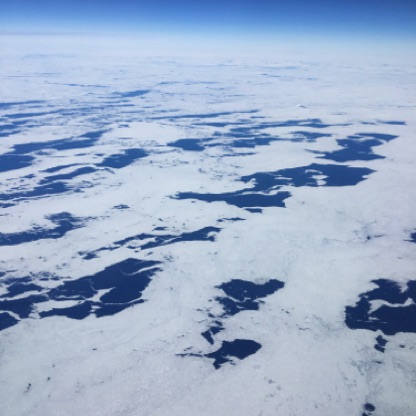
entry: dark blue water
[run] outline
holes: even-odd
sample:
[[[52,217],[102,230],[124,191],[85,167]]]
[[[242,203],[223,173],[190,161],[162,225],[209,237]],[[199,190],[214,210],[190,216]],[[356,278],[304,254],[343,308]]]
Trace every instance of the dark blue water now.
[[[35,157],[29,154],[49,149],[64,150],[91,147],[96,143],[105,131],[88,132],[79,138],[75,139],[66,139],[43,142],[36,142],[13,145],[13,151],[0,155],[0,172],[18,169],[31,166],[35,158]]]
[[[135,91],[125,92],[124,93],[118,92],[113,94],[113,96],[119,97],[122,98],[132,98],[142,96],[149,93],[152,90],[133,90]]]
[[[201,333],[201,334],[210,344],[214,344],[215,340],[214,338],[216,334],[217,334],[225,329],[224,325],[223,325],[222,321],[218,320],[215,320],[212,324],[209,329]]]
[[[288,192],[277,192],[276,194],[268,195],[249,192],[251,188],[229,193],[217,194],[202,194],[190,192],[179,193],[174,197],[177,199],[194,199],[209,202],[226,202],[227,204],[247,209],[257,207],[285,207],[284,200],[292,195]],[[261,210],[257,211],[261,213]]]
[[[229,222],[245,221],[245,219],[238,217],[234,217],[232,218],[227,218],[219,219],[218,222],[231,221]]]
[[[42,172],[50,173],[54,173],[61,170],[65,169],[69,167],[78,166],[78,164],[74,163],[76,164],[72,164],[60,165],[49,168],[46,169],[41,171]]]
[[[338,162],[342,162],[360,160],[368,160],[383,159],[385,156],[378,155],[373,152],[373,148],[384,144],[398,137],[392,135],[372,133],[370,134],[362,133],[354,136],[351,136],[345,139],[338,139],[337,142],[342,148],[331,152],[315,152],[322,155],[321,158],[333,160]]]
[[[279,122],[265,122],[259,123],[254,126],[248,127],[238,127],[232,130],[232,134],[235,135],[241,134],[246,135],[253,132],[262,130],[270,128],[289,127],[307,127],[320,129],[329,127],[334,126],[340,126],[339,124],[335,125],[326,124],[322,122],[322,120],[315,118],[311,119],[289,120]],[[198,123],[198,125],[208,126],[213,127],[223,127],[232,125],[236,125],[241,126],[241,121],[235,122],[234,120],[229,122],[222,122],[218,124],[212,122]],[[342,126],[346,126],[343,123]]]
[[[146,157],[148,155],[143,149],[135,148],[130,148],[132,149],[127,149],[122,152],[124,153],[114,154],[109,156],[104,159],[101,163],[97,164],[97,166],[104,167],[109,167],[119,169],[127,166],[131,164],[140,158]]]
[[[413,243],[416,243],[416,232],[414,232],[410,234],[410,238],[409,240],[405,240]]]
[[[376,343],[374,347],[377,351],[382,352],[384,353],[386,344],[389,342],[385,339],[380,335],[381,336],[376,337]]]
[[[214,336],[224,329],[224,319],[245,310],[258,310],[262,302],[262,299],[274,293],[284,287],[284,283],[275,279],[271,279],[264,283],[256,283],[239,279],[234,279],[216,287],[222,290],[226,296],[221,296],[215,297],[215,301],[222,305],[223,313],[215,318],[210,327],[201,334],[210,344],[214,344]]]
[[[301,131],[295,131],[291,133],[294,137],[289,140],[291,141],[298,142],[302,142],[313,143],[317,141],[317,139],[325,137],[329,137],[333,136],[330,134],[319,132],[320,133],[315,132]]]
[[[71,307],[61,308],[54,308],[48,311],[42,312],[39,314],[41,318],[44,318],[52,316],[64,316],[73,319],[81,320],[87,317],[91,314],[92,310],[92,301],[84,301],[77,304]]]
[[[55,114],[59,111],[52,111],[48,112],[38,112],[20,113],[6,114],[6,118],[14,120],[12,119],[28,118],[35,117],[52,114]]]
[[[15,233],[0,233],[0,246],[7,246],[18,245],[23,243],[37,241],[43,239],[57,239],[63,237],[67,232],[83,226],[84,222],[82,219],[73,216],[67,212],[62,212],[62,213],[50,215],[51,216],[45,217],[57,225],[52,228],[35,227],[31,230]]]
[[[155,120],[164,119],[174,120],[177,119],[194,119],[192,118],[201,119],[214,118],[223,116],[239,114],[250,114],[255,113],[259,110],[249,110],[251,111],[231,112],[220,112],[212,113],[190,114],[175,115],[167,116],[163,116],[153,117],[151,118]]]
[[[7,153],[0,156],[0,172],[3,172],[22,168],[27,167],[32,165],[34,158],[33,156],[25,155],[20,155],[12,153]]]
[[[36,154],[48,149],[63,150],[76,149],[90,147],[94,146],[107,130],[100,130],[87,133],[74,139],[66,139],[43,142],[36,142],[14,145],[13,151],[0,156],[0,172],[25,167],[32,165],[35,158],[32,154]],[[79,176],[94,173],[97,169],[92,166],[83,166],[69,173],[45,176],[34,188],[27,190],[23,189],[5,193],[0,195],[0,201],[10,201],[29,198],[50,196],[68,192],[75,189],[66,182]],[[147,156],[147,153],[141,149],[133,149],[125,149],[122,153],[108,156],[100,163],[95,166],[104,167],[121,168],[129,165],[139,158]],[[77,166],[77,164],[66,164],[48,168],[43,172],[53,173],[72,166]],[[1,206],[9,206],[6,204],[1,204]]]
[[[68,180],[84,175],[96,172],[98,170],[97,169],[90,166],[86,166],[77,169],[71,172],[64,174],[53,175],[44,177],[40,182],[40,184],[50,183],[52,182],[64,180]]]
[[[172,142],[168,143],[168,146],[180,148],[184,150],[191,151],[201,151],[205,150],[205,146],[200,145],[202,144],[204,140],[200,139],[181,139],[174,142]]]
[[[50,84],[61,85],[73,87],[77,87],[92,88],[108,88],[108,86],[96,84],[87,84],[69,83],[55,83],[47,82]]]
[[[145,240],[152,240],[145,243],[140,247],[141,250],[145,250],[181,242],[196,241],[215,241],[216,234],[220,232],[222,228],[212,227],[205,227],[198,230],[177,235],[169,234],[152,234],[144,233],[129,237],[115,242],[109,247],[101,248],[93,252],[86,253],[82,252],[78,253],[85,259],[89,259],[96,258],[98,253],[107,250],[111,251],[119,248],[123,246],[130,248],[136,249],[136,243]],[[159,227],[153,231],[164,231],[166,227]],[[135,243],[130,247],[126,244]]]
[[[19,281],[15,282],[11,281],[13,282],[8,286],[6,294],[0,296],[0,298],[10,297],[14,297],[28,292],[40,292],[42,291],[42,287],[33,283],[30,282],[30,278],[25,278],[23,279],[19,279]]]
[[[61,150],[65,150],[85,148],[94,146],[100,138],[107,130],[99,130],[90,132],[76,138],[65,139],[55,140],[43,142],[35,142],[22,144],[18,144],[13,146],[14,150],[13,153],[21,155],[27,154],[44,150],[48,149]]]
[[[0,194],[0,201],[10,201],[30,198],[50,196],[68,192],[72,189],[69,185],[63,182],[57,182],[37,186],[30,190],[25,191],[11,192]]]
[[[369,403],[367,403],[363,406],[364,412],[363,411],[362,416],[371,416],[376,409],[376,408],[373,404]]]
[[[17,133],[21,132],[23,127],[30,127],[34,125],[34,122],[30,119],[19,119],[21,120],[16,120],[12,121],[8,120],[6,124],[1,124],[0,127],[0,137],[8,137]]]
[[[237,339],[231,342],[227,341],[223,341],[221,347],[216,351],[204,356],[208,358],[214,359],[213,365],[215,369],[219,369],[222,365],[228,362],[233,362],[232,358],[237,358],[241,360],[245,359],[249,356],[254,354],[261,348],[261,344],[251,340]]]
[[[255,128],[262,129],[278,127],[299,127],[297,126],[316,128],[325,128],[329,127],[334,126],[329,124],[323,123],[321,119],[315,118],[310,119],[290,120],[279,122],[269,122],[261,123]]]
[[[1,331],[18,323],[18,322],[19,321],[9,314],[8,313],[0,312],[0,331]]]
[[[180,148],[187,151],[202,151],[210,147],[244,148],[248,148],[252,149],[259,146],[266,146],[275,141],[281,141],[306,142],[310,143],[315,142],[318,138],[332,136],[329,134],[312,132],[298,131],[291,133],[295,136],[289,139],[273,136],[263,133],[259,134],[258,131],[265,128],[270,127],[269,123],[260,124],[255,126],[244,127],[240,123],[209,123],[213,127],[224,127],[231,124],[237,124],[238,127],[233,128],[227,133],[214,133],[213,138],[201,139],[181,139],[167,144],[170,146]],[[215,143],[211,142],[214,138],[226,139]]]
[[[238,279],[234,279],[226,283],[221,284],[218,288],[222,290],[227,296],[216,297],[215,300],[223,306],[224,313],[221,317],[223,318],[234,315],[243,310],[258,310],[261,301],[257,300],[268,296],[274,293],[278,290],[284,287],[284,283],[276,279],[272,279],[262,284],[257,284],[253,282]]]
[[[10,108],[16,106],[22,106],[36,104],[42,104],[46,102],[42,100],[27,100],[29,101],[11,102],[0,102],[0,107],[1,109],[5,109]]]
[[[374,281],[377,286],[377,288],[359,295],[359,299],[354,306],[347,306],[345,310],[346,314],[345,322],[350,329],[366,329],[372,331],[380,331],[387,335],[394,335],[400,332],[416,332],[416,281],[409,281],[403,291],[397,282],[385,279],[379,279]],[[373,310],[371,300],[383,300],[393,305],[383,305]],[[404,304],[408,302],[406,306]]]
[[[142,302],[142,294],[159,268],[157,266],[161,263],[153,261],[144,261],[130,258],[108,267],[94,275],[82,277],[78,279],[65,281],[53,289],[43,288],[35,284],[18,281],[6,281],[9,285],[7,294],[0,297],[1,324],[4,328],[16,324],[17,320],[12,318],[7,312],[12,312],[16,314],[22,319],[28,318],[34,311],[36,304],[50,300],[61,301],[76,300],[77,304],[73,306],[64,308],[56,308],[39,313],[40,318],[52,316],[65,316],[72,319],[83,319],[91,314],[95,314],[98,317],[114,314],[134,305]],[[41,292],[37,294],[32,294],[22,298],[13,299],[14,296],[24,293],[34,291]],[[90,300],[97,295],[98,291],[104,289],[108,290],[96,301]]]
[[[292,186],[296,187],[305,186],[315,187],[322,186],[353,186],[366,179],[365,176],[375,172],[368,168],[353,167],[345,165],[323,165],[314,163],[308,166],[278,170],[274,172],[261,172],[241,177],[239,180],[245,183],[255,183],[252,187],[243,189],[238,191],[218,194],[205,194],[190,192],[185,192],[179,193],[173,198],[180,199],[193,199],[208,202],[216,202],[221,201],[242,208],[285,207],[284,200],[291,196],[290,192],[285,191],[275,193],[275,191],[283,186]],[[316,175],[324,175],[324,184],[319,183]]]
[[[255,184],[251,191],[265,192],[284,186],[292,186],[296,187],[307,186],[311,187],[324,186],[335,187],[344,186],[353,186],[364,180],[366,175],[373,174],[374,170],[367,168],[353,167],[346,165],[335,165],[331,164],[327,165],[313,163],[307,166],[293,168],[283,169],[273,172],[261,172],[241,177],[240,180],[246,183],[254,180]],[[321,184],[316,177],[317,175],[324,176],[324,184]]]
[[[23,298],[13,299],[0,299],[0,311],[6,311],[12,312],[18,315],[20,319],[24,319],[29,317],[29,315],[33,312],[35,304],[47,301],[49,297],[45,294],[34,294]]]
[[[379,122],[380,124],[393,125],[406,125],[406,122],[402,121],[399,121],[393,120],[391,121],[385,121]]]

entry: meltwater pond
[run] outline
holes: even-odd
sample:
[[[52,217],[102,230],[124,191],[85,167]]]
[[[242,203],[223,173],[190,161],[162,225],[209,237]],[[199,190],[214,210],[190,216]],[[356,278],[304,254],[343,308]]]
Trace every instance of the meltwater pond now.
[[[275,279],[271,279],[263,283],[259,283],[238,279],[234,279],[221,285],[216,288],[223,290],[226,296],[218,296],[213,299],[222,306],[223,312],[218,315],[208,314],[212,321],[209,328],[201,334],[210,344],[214,344],[215,340],[215,335],[224,330],[225,326],[224,322],[227,318],[237,314],[243,311],[254,311],[258,310],[263,302],[263,298],[273,294],[284,287],[284,283]]]
[[[392,140],[397,138],[397,136],[385,134],[373,133],[361,133],[344,139],[337,139],[336,141],[339,146],[341,146],[341,149],[330,152],[321,152],[317,151],[318,154],[322,154],[321,158],[332,160],[338,162],[343,162],[359,160],[367,161],[368,160],[383,159],[384,157],[373,152],[373,148],[384,144]]]
[[[346,165],[327,165],[314,163],[307,166],[295,168],[283,169],[272,172],[260,172],[245,176],[243,176],[238,180],[244,183],[250,183],[251,186],[237,191],[217,194],[189,192],[180,192],[174,198],[181,199],[193,199],[208,202],[223,202],[241,208],[249,209],[251,208],[280,207],[285,208],[284,200],[290,197],[291,193],[287,191],[281,191],[277,192],[277,190],[285,186],[298,187],[304,186],[313,187],[325,186],[330,187],[353,186],[366,179],[367,176],[375,171],[369,168],[353,167]]]
[[[394,281],[387,279],[378,279],[371,282],[377,286],[375,289],[360,294],[359,299],[354,306],[347,306],[345,309],[346,318],[345,319],[346,325],[351,329],[355,330],[360,329],[369,330],[375,332],[384,334],[376,336],[376,343],[373,347],[380,352],[385,352],[386,345],[393,336],[399,333],[416,333],[416,280],[411,280],[404,286]],[[383,337],[387,335],[387,339]]]
[[[142,251],[182,242],[203,241],[207,241],[214,242],[216,236],[221,230],[221,228],[215,227],[205,227],[201,229],[180,234],[163,234],[167,227],[159,227],[154,229],[155,233],[143,233],[125,238],[121,240],[116,241],[107,247],[103,247],[87,253],[83,252],[78,252],[85,259],[89,260],[97,257],[100,252],[111,251],[116,250],[122,247],[133,250],[138,250]]]
[[[63,237],[67,232],[83,226],[85,220],[74,216],[67,212],[61,212],[63,213],[52,214],[46,217],[50,221],[55,225],[55,227],[49,228],[45,228],[38,226],[26,231],[4,234],[6,233],[0,233],[0,246],[12,246],[44,239],[55,239]]]
[[[233,341],[223,341],[221,347],[217,350],[204,356],[208,358],[214,359],[213,365],[217,370],[224,364],[228,362],[233,363],[233,359],[234,357],[240,360],[244,359],[251,355],[255,354],[261,347],[261,344],[251,340],[241,339],[237,339]]]
[[[0,311],[4,311],[1,315],[1,321],[4,329],[19,322],[14,316],[17,316],[20,320],[32,317],[46,318],[52,316],[64,316],[68,318],[80,320],[85,318],[91,314],[95,314],[98,317],[115,314],[129,307],[142,302],[142,294],[150,282],[152,277],[159,269],[159,262],[153,261],[146,261],[129,258],[118,263],[107,267],[96,274],[75,279],[53,279],[62,282],[50,289],[44,288],[41,284],[42,279],[38,280],[36,284],[32,283],[28,278],[19,279],[15,278],[6,281],[7,292],[0,296]],[[36,304],[53,301],[56,306],[35,314]],[[59,302],[72,301],[74,306],[67,306],[59,307]],[[99,292],[106,290],[97,300],[93,300]],[[23,297],[18,295],[36,292]]]

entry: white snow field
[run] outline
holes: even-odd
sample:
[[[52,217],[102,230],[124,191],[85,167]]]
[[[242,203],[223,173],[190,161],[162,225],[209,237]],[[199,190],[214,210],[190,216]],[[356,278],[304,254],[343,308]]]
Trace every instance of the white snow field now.
[[[261,59],[145,56],[133,53],[34,52],[12,47],[0,61],[0,414],[6,416],[84,415],[193,416],[408,416],[416,413],[416,209],[416,89],[415,64],[397,61],[366,62],[364,58],[337,60],[278,55]]]

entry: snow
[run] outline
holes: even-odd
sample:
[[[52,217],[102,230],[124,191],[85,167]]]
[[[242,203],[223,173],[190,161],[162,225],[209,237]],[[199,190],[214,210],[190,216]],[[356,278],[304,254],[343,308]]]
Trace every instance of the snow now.
[[[80,321],[59,315],[40,319],[39,312],[74,305],[74,300],[36,302],[31,316],[0,332],[0,414],[13,416],[62,415],[219,415],[346,416],[362,414],[364,403],[374,403],[376,415],[409,415],[416,411],[414,392],[416,386],[415,333],[401,333],[388,337],[385,353],[375,350],[377,332],[349,329],[345,323],[345,307],[357,303],[359,295],[374,288],[373,279],[385,278],[404,284],[414,279],[415,247],[407,239],[416,226],[415,145],[415,68],[399,61],[382,66],[371,62],[324,63],[282,56],[251,62],[239,59],[177,59],[118,53],[117,60],[100,52],[96,55],[25,55],[17,49],[2,66],[2,102],[44,101],[2,108],[2,125],[18,120],[10,115],[31,112],[48,114],[31,117],[1,138],[1,154],[9,152],[18,144],[78,138],[89,132],[104,131],[90,147],[32,152],[36,160],[28,167],[0,172],[0,195],[33,188],[47,175],[43,170],[60,165],[73,165],[53,174],[70,173],[83,166],[97,166],[96,172],[66,180],[71,189],[63,193],[17,199],[1,209],[0,234],[19,233],[37,226],[51,228],[49,215],[68,211],[83,224],[57,239],[45,238],[12,246],[0,245],[1,301],[6,300],[9,282],[28,276],[46,292],[63,281],[89,276],[128,258],[159,261],[161,267],[142,294],[145,301],[112,315],[97,318],[93,313]],[[399,137],[372,150],[383,159],[339,163],[375,170],[354,186],[325,186],[325,175],[316,175],[319,187],[285,185],[279,191],[291,192],[284,208],[264,206],[259,214],[226,203],[174,198],[180,192],[221,194],[250,187],[240,180],[242,176],[316,164],[337,164],[310,151],[331,152],[339,149],[336,140],[360,133],[392,134]],[[223,320],[224,330],[217,334],[212,347],[201,335],[213,322],[208,313],[221,314],[217,286],[234,278],[260,283],[275,278],[285,283],[285,287],[265,298],[257,311],[247,310]],[[221,228],[211,241],[183,241],[142,250],[142,241],[115,247],[114,242],[140,234],[180,236],[207,227]],[[215,369],[210,358],[197,356],[217,350],[222,342],[250,338],[263,346],[253,355]],[[230,148],[228,133],[236,126],[251,126],[254,131],[283,139],[252,148]],[[98,168],[104,158],[130,148],[140,148],[149,154],[122,168]],[[198,152],[172,147],[167,144],[185,138],[212,139],[215,145]],[[300,130],[329,134],[314,141],[292,141]],[[262,123],[282,123],[290,120],[301,124],[255,130]],[[113,94],[148,89],[148,93],[128,99]],[[305,127],[300,120],[320,119],[327,127]],[[87,261],[80,253],[93,253],[97,256]],[[399,120],[405,124],[385,124]]]

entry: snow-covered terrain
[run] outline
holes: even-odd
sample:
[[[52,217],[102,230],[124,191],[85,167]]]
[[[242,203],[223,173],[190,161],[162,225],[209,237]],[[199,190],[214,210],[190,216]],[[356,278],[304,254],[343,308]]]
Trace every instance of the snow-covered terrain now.
[[[274,416],[407,416],[416,413],[416,210],[416,171],[415,67],[397,63],[334,62],[278,57],[259,60],[146,57],[126,54],[33,54],[16,51],[0,61],[0,414],[7,416],[67,415]]]

